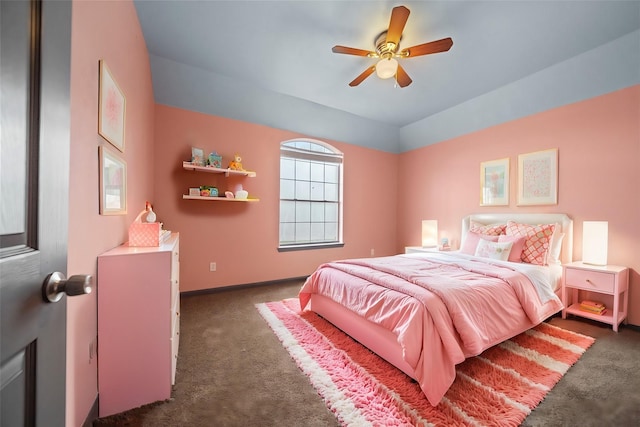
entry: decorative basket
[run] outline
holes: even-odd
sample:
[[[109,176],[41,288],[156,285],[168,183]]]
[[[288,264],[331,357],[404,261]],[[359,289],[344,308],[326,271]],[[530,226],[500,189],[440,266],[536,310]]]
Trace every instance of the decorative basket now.
[[[143,223],[141,218],[143,214],[148,211],[144,210],[136,217],[134,222],[129,227],[128,233],[129,237],[129,246],[134,247],[149,247],[160,246],[161,222],[147,223]]]

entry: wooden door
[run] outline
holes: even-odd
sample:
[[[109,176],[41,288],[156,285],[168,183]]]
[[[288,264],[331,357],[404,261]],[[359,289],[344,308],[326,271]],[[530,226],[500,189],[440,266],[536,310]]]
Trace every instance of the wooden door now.
[[[0,379],[1,385],[0,426],[65,426],[66,303],[66,296],[56,303],[45,303],[41,293],[42,280],[52,271],[66,272],[68,215],[69,123],[71,1],[10,0],[0,2],[0,196],[0,343]]]

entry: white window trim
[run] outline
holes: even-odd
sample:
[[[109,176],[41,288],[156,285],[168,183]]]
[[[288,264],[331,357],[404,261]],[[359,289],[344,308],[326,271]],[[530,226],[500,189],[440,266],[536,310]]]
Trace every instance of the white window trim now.
[[[340,164],[339,170],[338,203],[338,237],[336,242],[298,243],[282,245],[279,240],[278,251],[282,252],[289,251],[327,248],[344,247],[343,233],[344,221],[343,207],[344,203],[343,199],[344,193],[343,185],[344,181],[344,153],[326,142],[308,138],[296,138],[280,142],[280,159],[282,159],[282,152],[284,151],[290,154],[286,157],[297,159],[318,160],[328,163],[336,163]],[[309,151],[286,146],[286,144],[294,142],[306,142],[321,145],[331,152],[317,152],[317,155]],[[280,222],[280,213],[278,216]]]

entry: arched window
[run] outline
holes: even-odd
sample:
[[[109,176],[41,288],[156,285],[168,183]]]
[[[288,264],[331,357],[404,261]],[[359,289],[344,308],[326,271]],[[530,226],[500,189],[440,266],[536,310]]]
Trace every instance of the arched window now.
[[[342,200],[343,154],[329,144],[319,141],[307,139],[298,139],[282,142],[280,148],[280,204],[279,227],[279,249],[283,250],[342,245]]]

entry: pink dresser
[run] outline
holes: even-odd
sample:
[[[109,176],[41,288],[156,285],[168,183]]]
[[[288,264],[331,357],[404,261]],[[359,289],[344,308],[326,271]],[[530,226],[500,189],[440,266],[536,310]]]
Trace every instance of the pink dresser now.
[[[104,417],[156,401],[169,399],[175,378],[179,339],[179,233],[173,233],[160,247],[130,247],[125,244],[104,253],[98,257],[97,299],[98,303],[98,368],[99,416]]]

